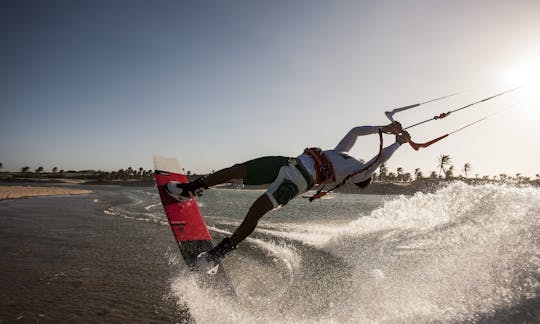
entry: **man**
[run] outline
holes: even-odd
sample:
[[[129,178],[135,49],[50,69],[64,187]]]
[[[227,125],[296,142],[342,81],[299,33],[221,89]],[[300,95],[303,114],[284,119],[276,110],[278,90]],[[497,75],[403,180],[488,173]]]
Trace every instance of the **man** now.
[[[268,156],[248,161],[216,172],[205,178],[201,178],[189,183],[169,182],[166,187],[168,194],[178,200],[187,200],[212,186],[230,181],[232,179],[243,179],[244,184],[250,185],[271,184],[267,191],[253,203],[243,221],[232,235],[223,239],[216,247],[198,256],[198,265],[205,270],[213,268],[227,253],[235,249],[237,245],[253,232],[260,218],[271,210],[286,204],[292,199],[318,185],[335,185],[350,181],[360,188],[365,188],[371,181],[371,176],[379,166],[387,161],[400,145],[410,140],[409,134],[403,130],[397,121],[385,126],[364,126],[352,128],[333,150],[308,149],[295,159],[281,156]],[[381,133],[396,134],[396,142],[382,149],[378,155],[368,162],[364,163],[346,154],[352,149],[358,136]]]

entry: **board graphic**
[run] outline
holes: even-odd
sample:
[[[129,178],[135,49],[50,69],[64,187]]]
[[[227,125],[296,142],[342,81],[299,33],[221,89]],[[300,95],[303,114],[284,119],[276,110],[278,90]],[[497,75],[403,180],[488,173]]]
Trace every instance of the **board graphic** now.
[[[208,250],[213,247],[212,239],[198,205],[196,198],[192,198],[187,201],[179,202],[168,194],[165,189],[166,184],[171,181],[188,182],[187,177],[181,173],[181,169],[178,161],[174,158],[166,158],[158,155],[154,155],[154,160],[155,178],[157,187],[168,221],[185,263],[190,270],[198,272],[205,286],[210,286],[223,289],[226,294],[234,294],[234,288],[222,264],[220,264],[215,274],[210,274],[200,271],[196,261],[199,254]]]

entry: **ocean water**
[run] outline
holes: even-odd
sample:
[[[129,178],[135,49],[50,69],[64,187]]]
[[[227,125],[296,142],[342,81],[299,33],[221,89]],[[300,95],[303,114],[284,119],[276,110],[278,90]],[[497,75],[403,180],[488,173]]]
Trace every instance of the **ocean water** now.
[[[95,191],[106,215],[138,221],[141,226],[162,226],[164,233],[170,234],[172,250],[163,251],[162,256],[179,268],[168,277],[169,287],[164,298],[173,298],[179,309],[188,310],[189,316],[178,318],[178,322],[219,323],[412,323],[540,322],[540,190],[536,188],[519,188],[502,185],[487,185],[475,186],[455,182],[431,194],[418,193],[413,196],[388,196],[335,194],[326,199],[309,203],[307,199],[297,198],[284,207],[265,216],[254,233],[224,260],[224,264],[237,290],[238,298],[234,300],[223,297],[217,292],[197,287],[193,277],[186,271],[178,254],[155,188],[105,188]],[[231,233],[241,221],[250,204],[263,192],[259,191],[213,189],[206,192],[198,201],[215,241]]]

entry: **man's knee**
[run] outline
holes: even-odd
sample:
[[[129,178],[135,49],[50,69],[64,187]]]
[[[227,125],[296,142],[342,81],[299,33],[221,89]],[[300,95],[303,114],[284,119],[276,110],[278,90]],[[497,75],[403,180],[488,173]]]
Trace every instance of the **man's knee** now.
[[[260,196],[252,205],[249,210],[249,214],[254,214],[252,215],[257,216],[257,220],[258,219],[268,212],[274,208],[273,204],[269,198],[265,193],[264,195]]]

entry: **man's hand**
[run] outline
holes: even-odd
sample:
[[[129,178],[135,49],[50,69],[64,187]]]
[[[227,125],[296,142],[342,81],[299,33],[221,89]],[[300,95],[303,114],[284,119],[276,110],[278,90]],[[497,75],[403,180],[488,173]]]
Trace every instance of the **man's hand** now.
[[[400,134],[396,135],[396,142],[402,144],[406,143],[410,141],[410,136],[408,132],[406,131],[402,131]]]
[[[392,122],[392,123],[381,127],[381,129],[384,133],[389,134],[397,134],[401,132],[402,128],[401,124],[398,122],[396,121]]]

